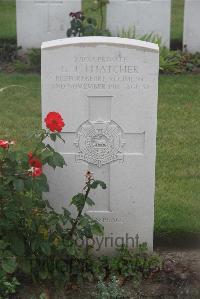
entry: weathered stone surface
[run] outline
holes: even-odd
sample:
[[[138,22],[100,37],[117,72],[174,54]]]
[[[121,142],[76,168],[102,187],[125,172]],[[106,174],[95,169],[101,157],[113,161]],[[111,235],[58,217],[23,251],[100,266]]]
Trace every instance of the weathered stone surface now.
[[[153,32],[161,37],[163,44],[168,48],[170,44],[170,33],[171,11],[171,0],[110,0],[107,6],[107,26],[111,31],[113,35],[118,35],[116,34],[124,28],[126,32],[131,29],[133,31],[134,27],[137,36],[141,36],[145,34],[149,34]]]
[[[96,179],[104,180],[108,186],[106,190],[97,190],[90,196],[95,199],[96,206],[86,212],[97,219],[105,226],[105,237],[95,240],[96,249],[102,252],[111,252],[124,241],[130,247],[134,246],[139,242],[147,242],[151,249],[153,245],[154,199],[155,169],[157,107],[159,56],[157,45],[140,41],[126,39],[103,37],[87,37],[83,38],[73,38],[47,42],[42,44],[42,107],[43,119],[49,111],[61,112],[66,125],[63,130],[62,136],[67,143],[57,142],[55,146],[57,151],[62,152],[68,167],[54,171],[47,168],[47,175],[50,182],[50,193],[45,195],[54,207],[60,211],[62,206],[69,207],[69,202],[72,196],[82,190],[84,182],[84,175],[88,169],[93,172]]]
[[[184,17],[184,26],[183,43],[184,49],[185,49],[191,53],[200,52],[200,29],[199,31],[200,25],[200,1],[198,0],[185,0]]]
[[[81,0],[16,0],[17,24],[17,42],[20,47],[21,45],[23,49],[32,48],[40,48],[42,43],[42,42],[55,39],[61,38],[65,38],[67,29],[70,27],[70,21],[69,12],[75,12],[81,10]]]

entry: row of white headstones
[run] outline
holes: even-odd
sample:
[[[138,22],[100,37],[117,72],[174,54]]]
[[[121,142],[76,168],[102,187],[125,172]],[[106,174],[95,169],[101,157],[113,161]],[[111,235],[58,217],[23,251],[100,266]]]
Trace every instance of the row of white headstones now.
[[[70,25],[70,21],[69,12],[76,12],[81,10],[81,0],[16,0],[17,6],[17,35],[18,45],[25,49],[36,47],[40,47],[42,42],[55,39],[66,37],[66,32]],[[164,45],[169,47],[170,43],[171,4],[171,0],[111,0],[107,6],[107,27],[111,32],[114,37],[123,29],[127,31],[135,28],[136,36],[141,36],[145,34],[154,33],[161,37]],[[199,16],[200,12],[200,0],[185,0],[184,27],[184,36],[183,41],[184,47],[190,52],[200,51],[200,20]]]

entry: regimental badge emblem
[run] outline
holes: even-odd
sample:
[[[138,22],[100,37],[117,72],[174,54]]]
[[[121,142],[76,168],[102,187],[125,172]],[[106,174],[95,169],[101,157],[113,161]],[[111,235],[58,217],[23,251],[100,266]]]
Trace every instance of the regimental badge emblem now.
[[[78,154],[76,155],[76,159],[85,161],[89,163],[94,164],[100,167],[105,164],[113,162],[117,160],[123,160],[122,148],[125,143],[122,138],[123,138],[123,132],[120,126],[113,121],[86,121],[78,129],[76,138],[75,143],[78,148]]]

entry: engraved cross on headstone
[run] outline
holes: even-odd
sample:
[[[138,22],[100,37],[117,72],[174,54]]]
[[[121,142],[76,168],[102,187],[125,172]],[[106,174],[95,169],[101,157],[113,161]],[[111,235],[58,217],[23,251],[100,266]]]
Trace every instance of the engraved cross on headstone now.
[[[103,191],[99,190],[95,194],[95,206],[94,210],[89,210],[93,212],[112,212],[111,191],[110,173],[112,165],[114,162],[122,164],[127,155],[144,155],[145,132],[140,132],[126,133],[112,118],[112,103],[115,99],[111,96],[88,96],[88,120],[81,124],[76,134],[75,144],[78,150],[76,157],[76,161],[84,161],[88,163],[88,167],[91,172],[94,172],[96,178],[105,181],[107,185],[107,189]]]
[[[47,32],[50,33],[51,31],[51,21],[50,10],[51,6],[60,5],[63,3],[63,0],[34,0],[34,3],[37,4],[42,5],[46,5],[47,7]]]

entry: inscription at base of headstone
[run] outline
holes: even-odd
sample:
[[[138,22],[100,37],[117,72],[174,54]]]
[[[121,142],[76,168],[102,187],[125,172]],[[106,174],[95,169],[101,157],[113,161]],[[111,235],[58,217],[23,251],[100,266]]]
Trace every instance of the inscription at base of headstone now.
[[[131,32],[135,31],[136,36],[145,36],[143,35],[154,33],[154,35],[158,35],[162,38],[162,42],[165,46],[169,48],[170,44],[170,31],[171,9],[171,0],[110,0],[107,6],[107,28],[111,31],[113,36],[117,36],[120,31],[121,33],[123,28],[126,32]]]
[[[43,43],[42,50],[42,109],[43,117],[50,111],[56,111],[61,113],[66,124],[61,135],[66,142],[56,142],[55,147],[65,158],[68,167],[54,171],[47,168],[46,172],[50,185],[50,192],[43,196],[49,200],[53,207],[59,211],[64,207],[70,208],[69,203],[72,196],[82,190],[84,182],[84,175],[88,169],[94,173],[95,178],[105,181],[107,185],[107,190],[96,189],[91,195],[95,202],[95,206],[87,210],[88,214],[101,222],[105,229],[104,238],[94,238],[96,251],[102,253],[114,252],[114,246],[120,246],[120,242],[125,243],[131,248],[139,243],[148,242],[149,248],[153,248],[154,198],[155,170],[156,138],[157,94],[159,54],[157,45],[139,41],[126,39],[102,37],[86,37],[84,38],[73,38]]]
[[[81,0],[16,0],[17,27],[17,42],[19,47],[20,45],[23,49],[32,48],[40,48],[43,41],[46,41],[65,37],[67,29],[70,27],[70,21],[69,12],[75,12],[81,10]]]

